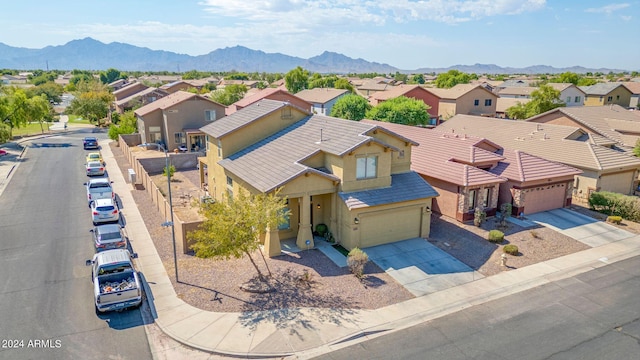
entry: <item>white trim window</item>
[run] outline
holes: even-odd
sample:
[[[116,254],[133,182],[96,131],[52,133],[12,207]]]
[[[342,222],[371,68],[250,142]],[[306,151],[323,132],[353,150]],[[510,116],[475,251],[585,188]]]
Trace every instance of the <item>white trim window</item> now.
[[[377,156],[362,156],[356,158],[356,179],[358,180],[375,178],[377,174]]]
[[[211,122],[216,120],[216,110],[214,109],[210,110],[205,110],[205,121]]]
[[[176,132],[175,134],[174,132],[174,137],[175,143],[179,145],[182,144],[186,144],[186,136],[184,132]]]

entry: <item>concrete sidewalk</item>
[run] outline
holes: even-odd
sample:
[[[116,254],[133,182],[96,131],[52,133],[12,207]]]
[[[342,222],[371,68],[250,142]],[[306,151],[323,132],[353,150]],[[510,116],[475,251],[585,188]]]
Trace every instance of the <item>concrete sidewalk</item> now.
[[[201,310],[187,304],[178,298],[133,199],[131,185],[127,184],[114,159],[107,141],[101,141],[102,153],[115,190],[124,204],[124,214],[127,220],[127,229],[133,249],[139,254],[138,264],[147,284],[147,295],[155,322],[167,335],[186,345],[208,352],[245,357],[261,357],[268,358],[283,357],[308,358],[391,332],[396,331],[467,308],[564,278],[570,277],[621,260],[640,255],[640,235],[622,239],[588,250],[477,280],[375,310],[297,308],[247,313],[217,313]]]

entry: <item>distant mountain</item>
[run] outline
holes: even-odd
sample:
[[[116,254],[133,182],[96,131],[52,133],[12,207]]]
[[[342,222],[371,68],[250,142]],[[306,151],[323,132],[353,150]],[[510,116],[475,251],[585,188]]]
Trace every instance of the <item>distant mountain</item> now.
[[[591,72],[622,72],[617,69],[589,69],[577,66],[566,68],[556,68],[544,65],[531,66],[524,68],[502,67],[492,64],[457,65],[446,68],[422,68],[414,70],[401,70],[390,65],[367,61],[361,58],[353,59],[341,54],[326,51],[320,55],[305,59],[277,53],[269,53],[240,46],[230,47],[215,50],[205,55],[193,56],[166,51],[154,50],[117,42],[106,44],[91,38],[85,38],[80,40],[74,40],[59,46],[50,46],[40,49],[30,49],[10,46],[0,43],[0,68],[24,70],[47,69],[70,70],[74,69],[87,70],[104,70],[110,68],[126,71],[161,71],[182,72],[192,70],[220,72],[230,71],[249,72],[285,73],[298,66],[313,72],[328,73],[379,73],[386,74],[398,72],[405,73],[442,73],[453,69],[465,72],[481,74],[528,74],[572,72],[580,73]]]

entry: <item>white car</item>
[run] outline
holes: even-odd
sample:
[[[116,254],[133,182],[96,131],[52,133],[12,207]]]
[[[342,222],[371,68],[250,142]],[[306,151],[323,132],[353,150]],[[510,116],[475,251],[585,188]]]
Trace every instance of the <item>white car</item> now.
[[[90,207],[92,201],[100,199],[111,199],[115,200],[115,193],[112,188],[111,185],[112,182],[107,178],[95,178],[97,179],[92,179],[85,183],[88,203]]]
[[[114,222],[118,222],[120,218],[120,212],[118,208],[117,203],[113,199],[110,198],[106,199],[98,199],[91,202],[91,206],[92,220],[94,225],[99,223]]]
[[[98,161],[90,161],[86,163],[86,175],[89,176],[103,176],[105,173],[105,169],[102,163]]]

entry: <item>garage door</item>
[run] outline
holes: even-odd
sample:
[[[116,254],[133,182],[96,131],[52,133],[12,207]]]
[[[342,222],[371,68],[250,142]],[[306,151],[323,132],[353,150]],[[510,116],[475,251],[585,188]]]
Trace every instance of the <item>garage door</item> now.
[[[381,212],[360,213],[360,243],[362,247],[367,247],[403,240],[419,237],[421,224],[421,211],[419,207],[411,207],[413,208],[379,211]]]
[[[564,207],[565,197],[565,184],[561,184],[557,185],[550,185],[527,189],[525,193],[524,208],[525,214],[530,214]]]
[[[601,191],[607,191],[619,193],[624,194],[629,194],[632,186],[633,180],[633,172],[629,172],[625,173],[621,173],[610,175],[603,175],[600,181],[599,187]]]

